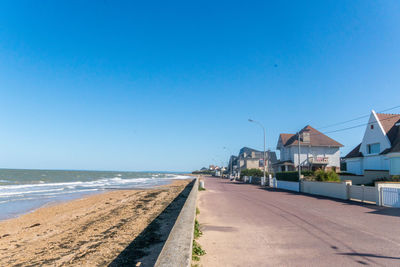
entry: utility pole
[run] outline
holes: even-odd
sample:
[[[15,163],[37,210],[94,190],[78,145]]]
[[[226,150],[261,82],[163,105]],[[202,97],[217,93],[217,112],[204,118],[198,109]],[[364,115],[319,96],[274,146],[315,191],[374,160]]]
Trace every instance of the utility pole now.
[[[263,156],[263,180],[265,186],[266,180],[266,159],[265,161],[266,156],[265,147],[266,139],[265,128],[260,122],[252,120],[253,119],[248,119],[249,122],[252,122],[257,124],[262,127],[263,131],[264,138],[263,139],[264,143]]]

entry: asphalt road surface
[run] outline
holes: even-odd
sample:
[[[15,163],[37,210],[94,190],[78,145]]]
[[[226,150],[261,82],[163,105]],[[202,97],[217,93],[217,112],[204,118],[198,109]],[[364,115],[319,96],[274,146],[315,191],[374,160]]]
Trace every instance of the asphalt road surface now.
[[[200,213],[198,218],[203,231],[203,236],[198,240],[207,253],[200,261],[200,265],[207,267],[232,266],[355,266],[359,265],[380,266],[400,266],[400,209],[378,207],[378,206],[309,195],[274,189],[266,189],[255,185],[243,184],[211,177],[204,179],[206,191],[199,191],[198,202]]]

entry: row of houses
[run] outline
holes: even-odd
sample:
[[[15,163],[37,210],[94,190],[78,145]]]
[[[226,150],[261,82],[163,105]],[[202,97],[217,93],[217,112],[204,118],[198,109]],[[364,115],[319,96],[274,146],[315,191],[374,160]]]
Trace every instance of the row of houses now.
[[[377,179],[400,174],[400,114],[385,114],[372,111],[364,132],[364,136],[360,143],[343,158],[340,155],[340,150],[344,145],[308,125],[296,133],[283,133],[278,136],[277,148],[280,152],[280,159],[278,160],[275,152],[271,151],[266,152],[266,159],[264,164],[263,157],[263,152],[246,147],[242,148],[239,152],[238,156],[231,155],[228,166],[228,173],[239,174],[241,170],[249,168],[256,168],[263,169],[265,163],[267,172],[296,171],[300,166],[302,170],[315,170],[319,169],[332,170],[337,172],[344,171],[348,173],[361,176],[369,171],[373,171]],[[341,166],[345,166],[345,170],[341,170]]]

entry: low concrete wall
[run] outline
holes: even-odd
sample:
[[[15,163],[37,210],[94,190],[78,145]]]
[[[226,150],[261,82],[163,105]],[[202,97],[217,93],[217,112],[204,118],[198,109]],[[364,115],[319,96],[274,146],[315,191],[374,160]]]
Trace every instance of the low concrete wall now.
[[[369,184],[374,182],[374,180],[379,179],[386,178],[386,179],[390,178],[389,171],[375,170],[365,170],[363,175],[358,175],[354,176],[350,175],[340,175],[340,179],[343,181],[347,180],[351,180],[352,184],[356,185]]]
[[[299,192],[299,182],[292,182],[288,181],[276,180],[274,183],[275,187],[281,189],[289,190],[292,191]]]
[[[345,200],[349,199],[347,187],[347,184],[351,185],[351,181],[347,181],[339,183],[337,182],[320,182],[306,181],[302,181],[302,192],[312,194],[326,196],[334,198],[344,199]]]
[[[359,185],[372,183],[376,178],[374,179],[371,177],[366,177],[362,175],[353,176],[351,175],[340,175],[341,182],[342,181],[351,180],[353,185]]]
[[[194,225],[196,213],[196,204],[198,188],[198,179],[196,179],[192,189],[181,211],[157,260],[155,266],[164,266],[173,267],[177,266],[188,267],[191,265],[192,257],[192,249],[194,234]]]

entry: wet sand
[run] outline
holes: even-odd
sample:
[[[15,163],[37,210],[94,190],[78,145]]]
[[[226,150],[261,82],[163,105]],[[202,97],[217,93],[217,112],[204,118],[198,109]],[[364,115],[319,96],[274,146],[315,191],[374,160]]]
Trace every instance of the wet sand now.
[[[189,184],[190,180],[177,180],[171,184],[154,189],[144,190],[120,190],[108,192],[48,207],[44,207],[21,217],[0,222],[0,266],[33,266],[42,265],[59,266],[68,265],[91,266],[118,265],[118,262],[128,262],[120,257],[126,250],[134,244],[148,227],[150,223],[154,224],[155,218],[160,218],[162,213],[166,217],[177,216],[179,207],[165,213],[166,207],[177,206],[170,203],[176,203],[177,196],[181,196],[184,189]],[[166,238],[170,227],[158,227],[166,233],[161,233]],[[145,257],[148,253],[141,252],[140,255],[127,255],[136,258]],[[151,245],[151,235],[149,240],[142,240],[143,245]],[[134,252],[139,250],[132,248]]]

